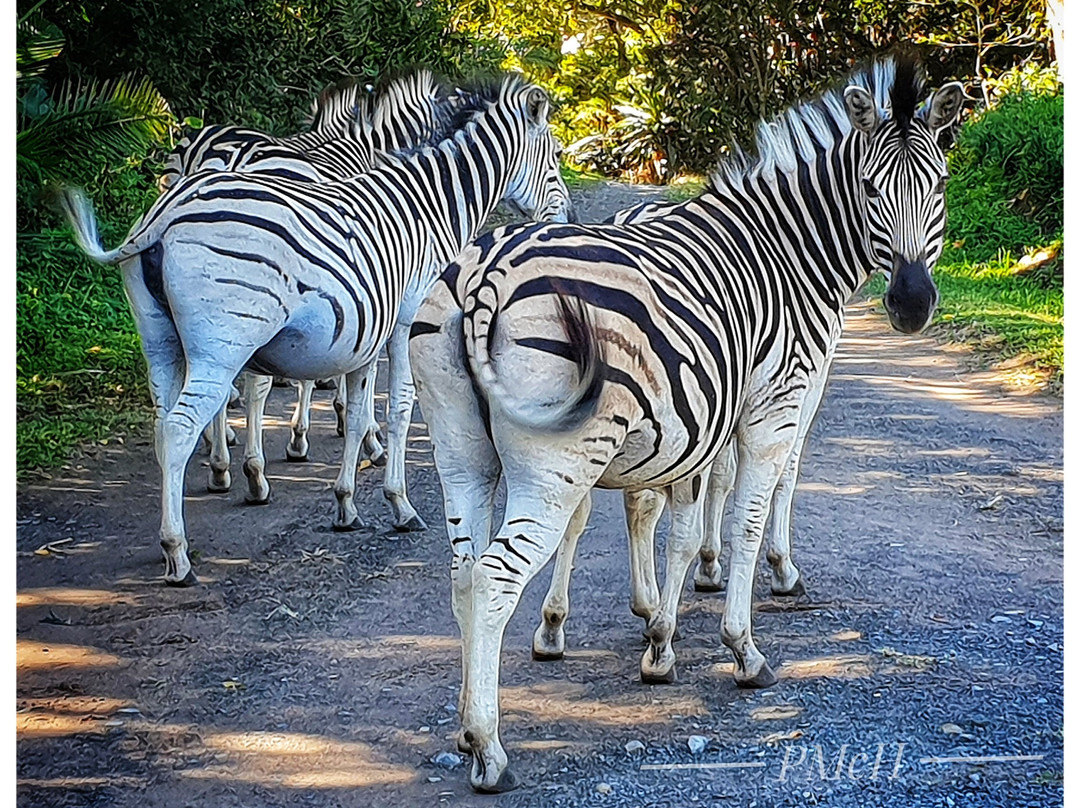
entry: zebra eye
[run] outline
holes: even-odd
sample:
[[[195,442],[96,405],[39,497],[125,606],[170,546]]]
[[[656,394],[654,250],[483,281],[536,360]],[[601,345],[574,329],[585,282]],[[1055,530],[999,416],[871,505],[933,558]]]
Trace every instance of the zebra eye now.
[[[946,174],[941,176],[939,180],[934,189],[934,193],[938,195],[943,194],[945,191],[948,178],[949,175]]]
[[[881,194],[874,184],[869,179],[863,179],[863,187],[867,198],[879,198]]]

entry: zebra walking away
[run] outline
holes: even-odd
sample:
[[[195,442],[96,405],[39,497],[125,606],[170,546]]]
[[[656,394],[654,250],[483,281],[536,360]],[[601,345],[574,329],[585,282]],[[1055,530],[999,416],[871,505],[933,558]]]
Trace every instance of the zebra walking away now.
[[[750,622],[753,572],[774,492],[798,438],[804,406],[841,331],[844,304],[875,269],[892,273],[883,303],[894,329],[915,333],[929,322],[938,298],[930,273],[941,252],[944,232],[946,161],[936,136],[955,121],[964,92],[958,83],[947,84],[920,105],[924,82],[911,58],[880,59],[855,73],[849,82],[758,126],[756,158],[737,152],[722,162],[706,192],[660,218],[633,225],[531,225],[502,229],[471,244],[446,273],[418,315],[411,346],[421,402],[432,436],[452,550],[453,607],[463,636],[462,736],[473,752],[471,783],[480,791],[498,791],[514,786],[499,736],[498,675],[502,634],[526,584],[551,556],[591,488],[661,489],[672,514],[666,581],[648,628],[650,643],[641,664],[644,679],[663,679],[675,663],[671,642],[682,584],[701,542],[706,475],[722,449],[733,439],[737,450],[732,558],[721,638],[734,654],[736,683],[750,687],[770,686],[777,679],[753,641]],[[506,511],[490,542],[494,489],[501,469],[506,481]]]
[[[452,114],[456,101],[428,69],[416,69],[386,76],[369,93],[354,82],[346,82],[322,92],[314,107],[312,131],[282,140],[244,130],[231,139],[226,132],[182,142],[169,160],[175,171],[186,174],[204,170],[238,170],[323,181],[352,177],[369,170],[382,155],[415,146],[431,133],[439,118]],[[248,481],[247,504],[268,503],[270,492],[262,441],[262,423],[266,400],[271,388],[271,377],[248,372],[244,374],[244,401],[248,427],[242,468]],[[230,455],[226,438],[227,413],[224,407],[211,423],[208,491],[221,493],[231,488]],[[314,385],[312,380],[296,381],[298,397],[291,424],[291,437],[286,449],[286,460],[293,462],[307,461],[311,401]],[[387,457],[378,437],[378,426],[374,412],[375,364],[355,394],[362,395],[366,414],[361,445],[374,464],[384,465]],[[339,434],[344,436],[344,412],[348,389],[343,376],[337,380],[334,399]],[[387,476],[385,482],[388,499],[400,494],[403,484]],[[404,459],[392,467],[403,475]]]
[[[547,95],[515,75],[463,90],[459,110],[431,142],[411,153],[387,157],[381,165],[348,181],[315,183],[253,173],[205,173],[182,179],[155,203],[120,247],[106,252],[99,244],[96,223],[84,196],[69,190],[62,198],[80,245],[95,261],[121,265],[147,361],[156,414],[156,450],[163,477],[161,541],[166,561],[166,583],[194,584],[183,523],[184,470],[202,430],[226,401],[233,377],[243,368],[291,378],[319,379],[346,373],[349,386],[357,389],[385,343],[389,345],[391,388],[390,435],[407,427],[413,394],[407,347],[408,331],[416,310],[438,275],[471,238],[500,199],[538,217],[565,221],[571,216],[569,195],[559,169],[560,147],[549,129]],[[361,524],[352,498],[361,436],[362,398],[349,397],[343,462],[334,488],[338,506],[334,527],[351,530]]]

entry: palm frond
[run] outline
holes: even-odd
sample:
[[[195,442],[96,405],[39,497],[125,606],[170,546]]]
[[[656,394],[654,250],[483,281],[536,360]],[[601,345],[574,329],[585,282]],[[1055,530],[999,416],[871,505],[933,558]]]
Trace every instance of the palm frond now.
[[[46,111],[36,116],[23,115],[16,141],[19,166],[32,167],[43,177],[52,176],[61,165],[81,161],[112,161],[129,157],[165,140],[176,124],[168,103],[147,78],[122,77],[111,81],[84,83],[67,81],[51,99]]]
[[[39,28],[22,19],[17,28],[16,71],[17,82],[40,75],[48,65],[49,61],[60,55],[66,43],[64,36],[60,29],[51,23],[46,23]]]

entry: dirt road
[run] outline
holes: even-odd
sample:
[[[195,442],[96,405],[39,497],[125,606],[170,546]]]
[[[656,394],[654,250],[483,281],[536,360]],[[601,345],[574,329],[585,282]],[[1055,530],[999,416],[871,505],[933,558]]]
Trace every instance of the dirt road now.
[[[393,534],[377,468],[360,471],[357,503],[368,528],[350,535],[329,531],[339,445],[327,393],[318,394],[310,464],[283,463],[290,392],[272,394],[267,443],[273,499],[267,507],[245,508],[238,456],[230,495],[205,494],[205,455],[192,459],[186,517],[202,585],[185,591],[165,588],[156,536],[159,476],[148,438],[111,443],[53,478],[19,486],[17,513],[18,804],[24,806],[345,806],[760,805],[1045,806],[1062,802],[1062,414],[1059,400],[1005,394],[990,373],[965,373],[956,356],[928,339],[894,335],[871,303],[856,304],[805,459],[795,514],[795,558],[807,577],[807,598],[773,601],[762,570],[755,613],[756,638],[781,679],[767,692],[739,691],[730,676],[731,657],[718,638],[724,596],[687,592],[682,611],[677,685],[644,687],[637,678],[642,626],[629,612],[624,520],[619,496],[601,492],[579,553],[565,661],[541,664],[530,659],[529,643],[549,574],[534,580],[508,630],[503,665],[503,736],[524,786],[499,798],[473,795],[455,753],[458,642],[449,604],[448,554],[429,442],[418,416],[410,441],[409,491],[431,528],[421,534]],[[628,203],[596,196],[586,216]],[[34,553],[52,541],[59,553]]]

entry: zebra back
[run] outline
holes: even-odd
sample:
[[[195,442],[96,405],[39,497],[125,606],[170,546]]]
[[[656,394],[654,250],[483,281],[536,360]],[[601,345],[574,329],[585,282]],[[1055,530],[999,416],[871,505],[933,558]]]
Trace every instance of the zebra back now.
[[[169,156],[158,186],[163,190],[173,185],[179,177],[202,171],[258,172],[311,181],[325,181],[355,176],[369,169],[378,154],[397,150],[418,143],[434,129],[441,110],[449,101],[432,72],[420,69],[389,78],[375,92],[353,80],[341,82],[323,91],[313,105],[310,130],[283,139],[245,128],[219,125],[206,127],[184,138]]]

